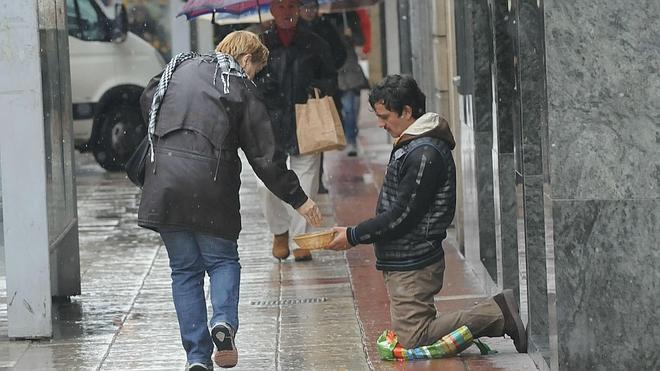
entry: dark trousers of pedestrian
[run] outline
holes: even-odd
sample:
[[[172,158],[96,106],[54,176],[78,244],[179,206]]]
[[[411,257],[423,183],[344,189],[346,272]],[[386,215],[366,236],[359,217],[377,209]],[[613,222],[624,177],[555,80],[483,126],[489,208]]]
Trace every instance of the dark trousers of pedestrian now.
[[[357,121],[360,108],[360,90],[354,89],[342,91],[341,100],[341,110],[343,127],[346,139],[348,145],[355,145],[357,141],[358,129]]]
[[[439,293],[443,285],[443,278],[446,261],[442,260],[419,270],[407,271],[383,271],[385,282],[389,297],[392,330],[396,333],[399,343],[405,348],[409,349],[432,344],[436,342],[444,336],[463,326],[467,326],[474,338],[485,336],[495,337],[504,335],[504,319],[501,309],[492,298],[483,301],[469,309],[446,313],[437,313],[434,301],[434,296]]]

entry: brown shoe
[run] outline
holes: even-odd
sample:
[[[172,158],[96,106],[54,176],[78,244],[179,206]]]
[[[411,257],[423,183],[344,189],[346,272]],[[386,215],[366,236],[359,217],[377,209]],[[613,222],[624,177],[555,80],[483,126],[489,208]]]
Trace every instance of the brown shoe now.
[[[298,248],[293,250],[295,261],[308,261],[312,260],[312,256],[310,251],[306,249],[302,249]]]
[[[493,298],[500,308],[504,318],[504,334],[509,335],[512,339],[516,348],[519,353],[527,353],[528,342],[526,330],[519,315],[519,310],[512,289],[507,289],[502,291],[502,293],[495,295]]]
[[[289,235],[288,231],[284,233],[279,235],[274,235],[272,249],[272,253],[275,258],[282,260],[286,259],[290,255],[289,244]]]

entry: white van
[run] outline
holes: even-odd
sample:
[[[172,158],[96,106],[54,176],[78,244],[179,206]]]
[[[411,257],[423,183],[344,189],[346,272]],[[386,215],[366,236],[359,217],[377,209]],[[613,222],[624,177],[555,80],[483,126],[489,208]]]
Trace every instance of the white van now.
[[[95,0],[66,0],[69,40],[74,129],[75,145],[80,149],[88,149],[92,151],[97,162],[104,168],[110,170],[121,170],[125,162],[147,132],[139,107],[139,97],[150,78],[157,74],[164,68],[165,62],[156,49],[133,33],[127,32],[127,21],[126,8],[118,3],[115,8],[115,19],[109,19]]]

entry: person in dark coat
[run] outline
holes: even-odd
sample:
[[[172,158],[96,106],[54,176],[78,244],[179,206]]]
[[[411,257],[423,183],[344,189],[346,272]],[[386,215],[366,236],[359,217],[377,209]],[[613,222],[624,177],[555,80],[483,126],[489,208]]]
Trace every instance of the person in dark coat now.
[[[264,95],[279,148],[288,155],[290,168],[298,175],[303,189],[312,199],[317,195],[319,181],[320,154],[299,155],[296,130],[295,104],[305,103],[315,87],[325,95],[334,95],[337,85],[337,76],[328,44],[318,36],[303,27],[298,27],[299,11],[299,0],[275,0],[271,3],[270,10],[274,18],[274,26],[261,35],[262,40],[270,51],[268,63],[257,79],[257,83]],[[290,253],[289,247],[290,237],[309,231],[304,219],[290,213],[290,209],[264,187],[260,187],[263,211],[273,237],[272,255],[279,259],[286,259]],[[297,249],[293,251],[296,262],[312,259],[309,250]]]
[[[345,64],[347,57],[347,51],[339,33],[337,29],[330,20],[319,14],[319,7],[318,0],[301,0],[300,13],[300,26],[307,28],[319,36],[328,43],[333,59],[335,68],[338,70]],[[319,180],[319,193],[329,193],[323,183],[323,154],[321,154]],[[342,97],[341,92],[337,89],[333,97],[338,112],[342,113]]]
[[[338,91],[336,95],[337,107],[341,114],[343,127],[347,143],[346,152],[349,157],[357,156],[358,119],[360,108],[360,101],[361,89],[369,89],[369,83],[359,63],[359,59],[356,50],[356,46],[362,46],[364,51],[366,37],[361,26],[361,17],[357,11],[346,11],[348,12],[327,14],[321,17],[340,31],[342,45],[346,54],[346,59],[344,63],[338,70]]]
[[[346,62],[338,72],[339,80],[338,78],[341,101],[341,108],[342,122],[347,144],[347,155],[352,157],[357,155],[358,120],[360,108],[360,100],[361,90],[369,88],[369,83],[359,63],[358,57],[355,51],[353,42],[349,34],[345,39],[346,49],[348,53],[348,57]]]
[[[327,42],[333,58],[335,69],[341,68],[344,64],[347,58],[347,53],[339,32],[331,20],[319,14],[319,7],[318,0],[301,0],[300,13],[300,25],[306,27]]]
[[[335,227],[336,237],[330,244],[329,249],[345,250],[357,245],[373,243],[376,257],[376,268],[382,271],[389,298],[392,330],[396,333],[400,345],[409,349],[432,344],[462,326],[467,326],[473,338],[484,336],[495,337],[509,335],[519,352],[527,352],[527,337],[512,290],[507,290],[466,310],[437,315],[433,297],[442,289],[445,264],[442,242],[447,236],[446,230],[453,220],[456,200],[455,166],[451,151],[456,145],[447,121],[436,113],[425,113],[425,96],[411,76],[389,75],[370,92],[369,101],[379,121],[379,126],[387,131],[395,140],[374,217],[351,227]]]
[[[347,53],[347,58],[345,63],[338,71],[338,82],[339,94],[341,98],[341,107],[342,121],[347,143],[347,151],[348,156],[357,156],[358,119],[360,108],[360,99],[361,89],[369,89],[369,83],[359,63],[359,59],[355,49],[356,46],[364,42],[364,38],[357,23],[358,18],[355,12],[350,12],[346,18],[349,24],[343,24],[343,36],[342,40]],[[354,23],[349,23],[354,19]]]
[[[237,149],[242,149],[256,174],[275,195],[287,203],[313,225],[320,225],[320,210],[301,188],[296,175],[286,167],[285,156],[279,151],[267,111],[251,79],[266,63],[268,51],[256,35],[246,31],[237,31],[228,35],[218,46],[214,55],[179,54],[169,63],[164,72],[151,80],[141,97],[142,113],[149,122],[149,133],[152,144],[151,158],[147,159],[145,180],[138,215],[138,225],[160,232],[170,259],[173,298],[189,370],[212,370],[211,356],[220,367],[234,367],[239,359],[233,339],[238,328],[238,310],[240,271],[237,241],[241,226],[239,195],[241,164]],[[209,276],[213,313],[209,331],[203,283],[206,272]],[[213,353],[214,342],[217,350]]]

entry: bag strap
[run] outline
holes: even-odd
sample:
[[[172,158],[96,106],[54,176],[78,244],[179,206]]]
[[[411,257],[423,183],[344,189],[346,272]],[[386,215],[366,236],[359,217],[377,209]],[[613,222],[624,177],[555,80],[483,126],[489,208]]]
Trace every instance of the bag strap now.
[[[321,98],[320,95],[320,89],[315,87],[313,90],[314,90],[314,95],[313,97],[310,93],[308,98],[311,99],[315,98],[315,99],[319,100]]]

